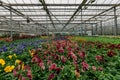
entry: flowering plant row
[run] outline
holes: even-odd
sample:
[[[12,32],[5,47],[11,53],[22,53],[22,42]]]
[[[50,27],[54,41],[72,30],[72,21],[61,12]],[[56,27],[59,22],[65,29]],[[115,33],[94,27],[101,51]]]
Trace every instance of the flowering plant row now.
[[[61,39],[49,42],[46,42],[42,44],[38,44],[42,46],[40,47],[33,47],[31,48],[25,47],[29,49],[24,50],[23,54],[14,54],[8,55],[11,53],[7,53],[5,52],[0,58],[0,80],[8,79],[11,80],[67,80],[65,79],[70,80],[118,80],[120,79],[119,74],[120,76],[120,66],[119,61],[120,63],[119,48],[120,50],[119,45],[107,44],[102,43],[98,42],[90,42],[84,41],[80,42],[76,42],[69,40],[59,40]]]

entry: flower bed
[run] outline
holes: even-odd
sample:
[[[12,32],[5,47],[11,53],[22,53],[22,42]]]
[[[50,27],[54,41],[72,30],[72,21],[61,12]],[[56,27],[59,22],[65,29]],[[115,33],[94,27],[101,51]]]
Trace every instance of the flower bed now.
[[[120,57],[119,55],[120,45],[116,44],[106,44],[98,42],[90,42],[84,41],[80,42],[76,42],[69,40],[60,40],[60,39],[53,41],[44,43],[42,44],[37,44],[38,42],[34,42],[30,45],[33,45],[33,43],[36,43],[37,46],[37,47],[28,47],[30,46],[25,44],[26,48],[22,53],[14,54],[17,52],[12,52],[10,53],[9,51],[5,52],[2,52],[0,58],[0,80],[5,80],[3,79],[10,80],[55,80],[100,80],[119,80],[120,78]],[[43,45],[40,47],[38,47],[39,45]],[[13,50],[13,48],[11,49],[7,49],[9,50]],[[30,42],[26,43],[29,44]],[[17,50],[20,51],[22,50]]]

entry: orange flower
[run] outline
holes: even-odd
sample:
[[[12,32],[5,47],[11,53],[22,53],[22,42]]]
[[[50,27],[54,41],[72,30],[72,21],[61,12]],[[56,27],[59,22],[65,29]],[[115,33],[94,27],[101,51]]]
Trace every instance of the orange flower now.
[[[75,74],[78,79],[81,75],[80,74],[80,73],[75,70]]]

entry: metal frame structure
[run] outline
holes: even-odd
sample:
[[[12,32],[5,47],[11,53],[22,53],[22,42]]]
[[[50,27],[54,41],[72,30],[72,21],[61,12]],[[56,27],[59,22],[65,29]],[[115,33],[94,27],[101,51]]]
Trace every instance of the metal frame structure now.
[[[11,38],[12,36],[12,31],[16,31],[14,30],[13,30],[15,26],[13,25],[14,21],[17,21],[19,23],[20,27],[26,25],[27,25],[26,20],[27,19],[31,20],[30,21],[29,25],[27,26],[29,27],[30,24],[31,27],[35,26],[36,31],[38,31],[37,29],[41,30],[42,31],[54,32],[59,31],[69,31],[74,30],[79,31],[80,27],[82,26],[83,28],[85,27],[89,27],[89,25],[94,24],[96,25],[96,27],[92,27],[94,26],[92,25],[91,29],[92,33],[94,32],[96,34],[103,34],[103,31],[104,27],[102,22],[107,22],[109,20],[113,20],[114,26],[114,35],[116,35],[120,34],[118,29],[119,27],[117,21],[118,23],[118,19],[120,16],[120,1],[118,0],[106,0],[106,4],[104,0],[97,0],[93,3],[90,3],[91,0],[81,0],[81,2],[78,0],[66,0],[69,2],[61,2],[65,0],[57,0],[55,4],[54,0],[25,0],[20,0],[22,1],[20,4],[19,0],[16,0],[13,2],[9,0],[0,0],[0,23],[1,22],[9,21],[9,24],[11,32]],[[4,30],[9,31],[8,29],[4,29],[0,28],[0,30]],[[70,1],[74,1],[77,3],[71,2],[70,4]],[[16,32],[20,32],[21,29]],[[6,18],[5,19],[1,18],[2,17]],[[87,28],[84,30],[87,31]],[[79,29],[75,29],[75,28],[79,28]],[[27,1],[29,2],[28,4]],[[48,17],[50,18],[45,18]],[[96,30],[95,32],[94,29]],[[25,32],[27,31],[22,31]],[[82,19],[81,17],[82,15]],[[107,23],[103,23],[105,24]],[[35,1],[37,2],[34,2]],[[57,2],[58,1],[60,2]],[[2,14],[3,13],[5,14]],[[97,32],[98,31],[100,32]]]

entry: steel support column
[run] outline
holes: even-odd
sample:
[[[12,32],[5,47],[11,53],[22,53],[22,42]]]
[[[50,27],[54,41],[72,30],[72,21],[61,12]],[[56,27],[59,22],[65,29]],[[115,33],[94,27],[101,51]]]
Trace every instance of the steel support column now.
[[[87,33],[87,25],[85,23],[85,36]]]
[[[100,34],[103,35],[103,28],[102,21],[100,21],[100,32],[101,30]]]
[[[19,28],[20,34],[22,30],[21,29],[21,23],[19,21]]]
[[[13,38],[13,32],[12,31],[13,27],[12,14],[12,10],[10,6],[10,31],[11,29],[10,34],[10,38]]]
[[[83,36],[83,24],[82,24],[81,25],[81,36]],[[81,10],[81,23],[82,23],[82,21],[83,20],[82,17],[82,8]]]
[[[92,30],[92,35],[94,35],[93,24],[91,24]]]
[[[98,24],[96,22],[96,26],[95,35],[99,34],[98,33],[98,31],[97,33],[98,29],[97,26]]]
[[[115,27],[114,31],[114,35],[117,35],[118,31],[117,33],[117,20],[116,11],[116,7],[114,7],[114,29]]]

